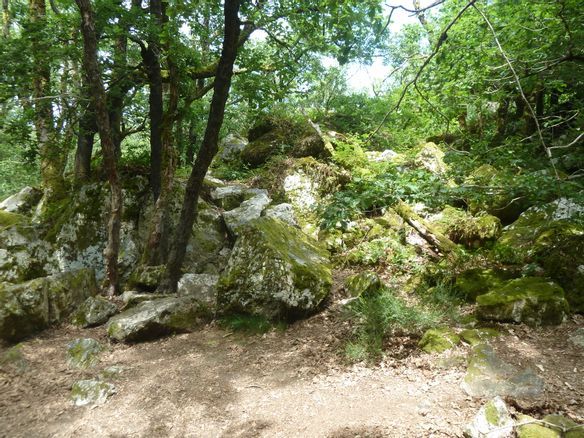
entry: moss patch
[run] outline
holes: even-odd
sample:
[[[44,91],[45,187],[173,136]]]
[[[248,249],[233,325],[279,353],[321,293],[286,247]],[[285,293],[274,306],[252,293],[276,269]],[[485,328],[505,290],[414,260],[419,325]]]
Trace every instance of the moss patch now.
[[[460,342],[460,338],[451,328],[437,328],[427,330],[418,344],[421,349],[427,353],[440,353],[452,348]]]

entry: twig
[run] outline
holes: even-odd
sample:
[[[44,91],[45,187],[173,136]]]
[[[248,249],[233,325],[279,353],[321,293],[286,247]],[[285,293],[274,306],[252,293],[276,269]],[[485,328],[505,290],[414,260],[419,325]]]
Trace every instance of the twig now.
[[[503,48],[498,38],[495,30],[490,21],[483,11],[473,4],[473,8],[480,14],[489,28],[492,34],[499,51],[505,60],[513,75],[519,91],[533,119],[536,126],[538,136],[542,146],[544,149],[550,161],[557,179],[560,179],[557,169],[552,159],[552,154],[550,149],[546,144],[537,116],[531,104],[525,94],[519,78],[512,63]]]
[[[397,110],[400,106],[410,86],[416,84],[424,69],[437,54],[439,50],[447,38],[447,33],[460,18],[477,0],[471,0],[463,7],[449,24],[444,28],[432,53],[427,57],[422,65],[417,72],[414,78],[406,84],[395,106],[386,113],[379,124],[369,135],[366,139],[365,143],[369,142],[372,137],[378,132],[385,123],[390,115]],[[432,4],[434,6],[443,2],[442,1]],[[421,11],[428,9],[429,7],[418,10]],[[402,9],[407,10],[406,8],[400,7]]]

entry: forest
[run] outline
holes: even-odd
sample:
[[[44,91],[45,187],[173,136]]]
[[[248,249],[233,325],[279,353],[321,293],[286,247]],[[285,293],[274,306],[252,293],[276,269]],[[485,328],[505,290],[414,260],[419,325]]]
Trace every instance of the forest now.
[[[584,438],[584,5],[578,0],[2,0],[0,63],[0,437],[411,437]]]

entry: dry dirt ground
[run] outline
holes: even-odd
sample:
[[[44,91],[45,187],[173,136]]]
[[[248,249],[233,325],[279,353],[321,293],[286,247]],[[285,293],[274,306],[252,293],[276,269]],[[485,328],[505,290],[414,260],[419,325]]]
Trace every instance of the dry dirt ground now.
[[[214,326],[152,342],[133,345],[109,344],[102,328],[83,330],[68,326],[50,330],[23,343],[23,351],[28,363],[27,371],[20,374],[10,367],[0,368],[0,437],[347,437],[458,437],[484,401],[466,396],[459,386],[465,370],[464,358],[469,348],[463,346],[441,356],[424,355],[411,347],[414,343],[398,339],[391,345],[389,356],[375,366],[348,364],[341,353],[348,334],[348,327],[329,311],[281,330],[263,335],[233,334]],[[561,326],[534,330],[518,326],[503,327],[506,334],[496,341],[496,349],[506,360],[534,366],[545,379],[545,392],[542,398],[528,403],[518,402],[522,409],[538,416],[548,412],[562,412],[579,421],[584,421],[584,354],[568,342],[568,334],[584,324],[584,318],[578,317]],[[113,365],[122,366],[124,371],[114,380],[117,392],[101,407],[74,407],[69,399],[71,385],[79,379],[96,377],[102,369]],[[109,347],[96,367],[86,371],[68,369],[65,358],[66,344],[77,337],[94,337]]]

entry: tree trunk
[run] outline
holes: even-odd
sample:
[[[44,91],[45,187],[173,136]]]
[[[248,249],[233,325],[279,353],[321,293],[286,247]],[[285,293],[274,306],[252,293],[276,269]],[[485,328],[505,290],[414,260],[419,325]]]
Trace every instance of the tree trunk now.
[[[10,33],[11,18],[10,15],[9,4],[8,0],[2,0],[2,10],[3,32],[3,37],[8,38]]]
[[[94,137],[97,131],[95,116],[91,102],[87,102],[78,123],[78,133],[77,144],[74,167],[74,175],[76,181],[84,181],[88,180],[91,174],[91,161],[93,150]],[[82,89],[84,96],[89,100],[89,91],[85,85]]]
[[[44,34],[46,26],[46,7],[45,0],[29,0],[31,26],[32,24],[31,40],[33,63],[33,90],[35,121],[35,131],[39,149],[42,185],[49,201],[60,194],[63,184],[63,174],[64,162],[60,146],[56,140],[53,124],[53,112],[51,99],[49,98],[51,87],[51,79],[50,60],[47,56],[48,47]]]
[[[191,120],[188,131],[188,136],[185,154],[185,164],[188,166],[192,166],[193,164],[196,148],[197,141],[198,141],[195,122]]]
[[[95,110],[96,121],[100,137],[105,167],[110,187],[111,202],[110,209],[110,215],[108,223],[108,242],[104,253],[106,265],[106,278],[104,288],[107,295],[113,295],[119,293],[118,257],[120,241],[120,235],[122,204],[122,194],[117,167],[115,148],[112,137],[108,112],[106,93],[104,88],[98,63],[97,53],[98,49],[93,12],[90,0],[75,0],[81,14],[81,29],[83,37],[84,47],[83,61],[93,106]]]
[[[224,7],[225,26],[222,52],[218,65],[215,79],[214,90],[202,145],[192,169],[187,185],[179,222],[174,237],[164,278],[158,289],[175,292],[180,275],[186,249],[197,214],[197,203],[204,178],[213,158],[217,152],[219,135],[223,122],[226,103],[229,93],[233,71],[233,67],[237,54],[240,25],[238,16],[240,0],[225,0]]]

